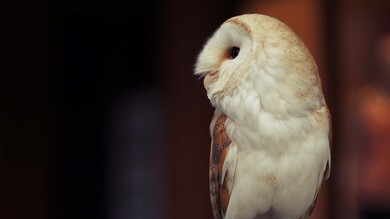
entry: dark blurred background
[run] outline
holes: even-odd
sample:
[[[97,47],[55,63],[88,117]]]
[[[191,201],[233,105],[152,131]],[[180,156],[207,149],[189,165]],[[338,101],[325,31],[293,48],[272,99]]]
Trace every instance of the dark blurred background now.
[[[386,0],[313,0],[244,0],[196,0],[92,1],[40,0],[1,1],[0,9],[0,218],[60,219],[65,218],[123,219],[128,218],[141,219],[212,218],[208,191],[209,123],[213,110],[206,97],[202,82],[192,75],[195,59],[203,44],[216,28],[229,17],[244,13],[261,13],[273,16],[288,24],[302,39],[315,57],[321,73],[323,87],[333,120],[332,176],[321,189],[319,202],[312,218],[390,218],[390,2]]]

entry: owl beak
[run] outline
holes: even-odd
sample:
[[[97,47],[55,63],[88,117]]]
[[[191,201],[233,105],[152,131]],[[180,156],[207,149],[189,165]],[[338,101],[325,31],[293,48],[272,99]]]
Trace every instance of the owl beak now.
[[[212,72],[206,75],[203,81],[205,89],[207,90],[205,91],[208,91],[211,84],[215,82],[217,79],[219,74],[217,73],[219,72],[214,71],[216,72]]]

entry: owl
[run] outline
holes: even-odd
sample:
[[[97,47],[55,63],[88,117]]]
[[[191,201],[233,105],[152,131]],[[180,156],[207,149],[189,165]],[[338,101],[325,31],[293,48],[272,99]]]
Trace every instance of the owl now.
[[[215,219],[263,219],[267,218],[288,219],[308,218],[314,208],[321,183],[330,176],[330,157],[331,125],[330,114],[323,95],[317,67],[313,58],[301,40],[288,26],[274,18],[258,14],[247,14],[228,19],[217,30],[207,42],[197,58],[195,66],[195,75],[202,77],[208,98],[215,111],[210,125],[211,147],[209,169],[210,191],[212,208]]]

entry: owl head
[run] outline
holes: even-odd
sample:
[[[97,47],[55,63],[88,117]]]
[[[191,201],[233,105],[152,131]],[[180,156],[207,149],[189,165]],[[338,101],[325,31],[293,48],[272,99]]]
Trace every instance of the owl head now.
[[[244,107],[248,97],[257,101],[250,104],[259,104],[261,108],[280,115],[288,113],[302,114],[304,109],[319,107],[323,101],[321,87],[316,64],[304,44],[288,26],[274,18],[258,14],[248,14],[231,18],[224,22],[209,39],[200,53],[195,64],[195,74],[204,78],[204,85],[207,91],[207,95],[213,106],[223,109],[229,107]]]

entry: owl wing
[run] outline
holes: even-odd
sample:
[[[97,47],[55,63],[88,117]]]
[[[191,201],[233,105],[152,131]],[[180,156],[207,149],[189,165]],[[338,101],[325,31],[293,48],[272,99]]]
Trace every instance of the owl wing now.
[[[328,107],[326,105],[326,111],[328,118],[328,123],[329,131],[328,135],[329,143],[330,151],[332,147],[333,130],[332,129],[332,120],[330,112]],[[329,178],[330,177],[331,167],[331,158],[329,154],[329,157],[325,171],[323,180],[325,180]]]
[[[309,208],[307,210],[304,215],[301,216],[300,219],[305,219],[309,218],[309,216],[313,213],[318,197],[318,191],[320,187],[319,185],[317,188],[317,189],[313,202]],[[323,178],[321,179],[326,180],[328,177],[329,179],[330,171],[330,162],[329,160],[326,164],[326,168],[323,174]],[[320,185],[322,182],[319,183],[319,184]]]
[[[304,219],[309,218],[309,217],[312,213],[314,210],[318,197],[318,191],[322,182],[330,177],[331,163],[331,159],[330,155],[329,155],[324,172],[319,174],[322,174],[322,178],[321,176],[319,176],[319,180],[316,193],[312,204],[309,208],[305,213],[305,214],[300,217],[300,219]],[[332,126],[331,115],[327,106],[325,104],[324,109],[325,111],[319,114],[317,114],[316,119],[319,120],[324,119],[323,121],[327,120],[329,129],[328,138],[329,142],[329,146],[331,149],[332,139]]]
[[[211,143],[210,159],[209,168],[210,192],[211,203],[214,216],[215,219],[223,219],[229,203],[230,195],[228,187],[228,178],[232,176],[233,173],[228,173],[226,167],[224,167],[225,160],[228,154],[231,145],[231,141],[228,136],[225,129],[225,122],[227,118],[225,115],[216,111],[213,118],[210,128],[212,142]]]

